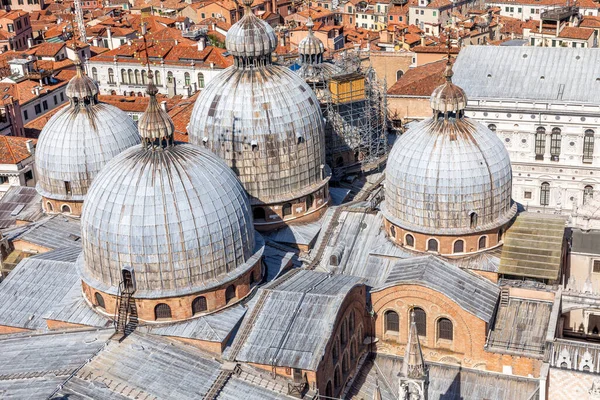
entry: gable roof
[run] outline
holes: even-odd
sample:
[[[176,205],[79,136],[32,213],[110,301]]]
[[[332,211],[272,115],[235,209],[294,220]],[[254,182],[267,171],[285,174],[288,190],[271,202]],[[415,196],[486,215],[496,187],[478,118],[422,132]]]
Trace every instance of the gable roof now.
[[[446,60],[442,60],[436,62],[425,64],[408,70],[388,91],[388,95],[407,96],[416,96],[429,97],[435,88],[441,85],[446,81],[442,74],[446,65]]]
[[[443,294],[458,304],[461,308],[482,320],[489,323],[493,317],[500,289],[492,282],[473,273],[461,269],[430,254],[429,256],[417,257],[401,260],[395,263],[389,272],[382,286],[375,288],[373,292],[389,287],[402,284],[414,284],[424,286]]]
[[[22,137],[6,136],[0,136],[0,164],[9,164],[14,165],[27,159],[32,156],[27,149],[26,141],[32,140],[34,145],[37,141],[35,140]]]

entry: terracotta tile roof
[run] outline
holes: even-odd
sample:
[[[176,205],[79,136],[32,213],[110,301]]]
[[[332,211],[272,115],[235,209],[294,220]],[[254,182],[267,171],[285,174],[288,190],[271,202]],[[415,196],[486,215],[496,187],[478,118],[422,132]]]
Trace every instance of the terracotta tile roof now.
[[[103,95],[98,96],[99,101],[115,106],[125,112],[143,113],[147,108],[150,97],[123,96]],[[163,101],[167,101],[167,110],[169,110],[177,104],[181,100],[181,96],[176,96],[172,98],[168,98],[162,95],[158,95],[157,98],[160,104]]]
[[[335,14],[331,11],[322,7],[314,6],[310,8],[310,15],[313,20],[316,20],[333,16]],[[309,16],[309,10],[307,9],[305,10],[299,11],[295,14],[297,14],[303,17],[308,18]]]
[[[579,27],[584,28],[600,28],[600,17],[596,16],[585,16],[582,22],[580,23]]]
[[[409,96],[430,96],[434,89],[443,83],[446,80],[442,74],[446,64],[445,60],[439,61],[427,64],[410,69],[388,90],[388,95]]]
[[[575,39],[582,40],[588,40],[594,33],[593,29],[574,27],[564,27],[559,34],[559,38]]]
[[[568,0],[493,0],[493,3],[508,4],[528,6],[540,6],[559,5],[566,6]]]
[[[41,132],[43,128],[56,113],[69,104],[68,102],[63,104],[44,114],[39,117],[34,119],[27,123],[24,127],[25,131],[25,135],[30,138],[37,138]]]
[[[27,149],[26,145],[26,141],[31,140],[27,138],[7,136],[0,136],[0,164],[16,164],[26,159],[31,156]],[[32,142],[36,143],[35,138]]]
[[[28,54],[34,55],[38,57],[54,57],[62,50],[65,45],[65,42],[59,43],[51,43],[45,42],[33,47],[27,51],[27,55]]]
[[[215,18],[208,18],[199,22],[198,25],[202,26],[203,25],[207,25],[210,29],[212,24],[214,24],[219,28],[225,31],[228,31],[231,27],[231,25],[225,21],[220,20]]]
[[[441,53],[446,54],[447,52],[447,47],[444,45],[435,45],[431,46],[415,46],[412,50],[413,52],[418,53]],[[452,54],[458,54],[460,50],[458,47],[451,47],[450,52]]]
[[[174,136],[176,141],[188,142],[188,138],[187,127],[190,121],[196,98],[200,95],[200,91],[193,96],[188,99],[185,99],[181,101],[170,110],[169,113],[173,121],[175,127],[175,131]]]
[[[21,10],[16,10],[12,11],[8,11],[10,12],[2,11],[0,13],[0,18],[5,19],[15,20],[24,16],[28,14],[28,13]]]

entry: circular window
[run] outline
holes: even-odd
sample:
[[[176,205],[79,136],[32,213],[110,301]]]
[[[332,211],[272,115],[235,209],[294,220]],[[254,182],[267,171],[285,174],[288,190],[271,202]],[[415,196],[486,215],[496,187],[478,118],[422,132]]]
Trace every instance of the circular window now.
[[[528,55],[527,54],[523,54],[522,56],[524,59],[528,57]]]
[[[511,118],[512,116],[511,112],[510,114],[509,112],[507,115],[508,118]]]
[[[486,112],[483,113],[484,116],[488,116],[488,113]]]
[[[569,143],[571,147],[575,146],[575,143],[573,142],[571,142]]]
[[[586,121],[586,118],[584,117],[582,117],[580,118],[582,122]]]
[[[525,144],[526,142],[527,144],[527,140],[526,139],[522,139],[521,142]]]
[[[529,117],[531,117],[531,119],[535,119],[536,117],[537,116],[533,114]]]
[[[575,198],[571,196],[570,199],[570,201],[573,201],[574,199]]]
[[[556,115],[558,116],[555,116],[555,120],[560,120],[560,116]]]
[[[575,60],[580,60],[581,57],[579,55],[575,57],[577,59]]]

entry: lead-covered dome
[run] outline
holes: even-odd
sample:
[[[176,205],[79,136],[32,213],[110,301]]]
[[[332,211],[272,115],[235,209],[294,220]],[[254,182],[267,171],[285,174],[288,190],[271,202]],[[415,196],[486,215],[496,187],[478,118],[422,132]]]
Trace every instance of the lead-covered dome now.
[[[113,159],[97,177],[89,191],[81,219],[83,254],[78,263],[79,270],[85,283],[104,292],[115,293],[122,279],[122,269],[133,270],[137,298],[155,298],[184,295],[210,289],[237,278],[254,266],[262,255],[262,240],[254,234],[248,199],[242,187],[230,169],[216,155],[190,144],[173,144],[173,129],[162,131],[161,116],[149,115],[161,111],[153,95],[144,118],[140,118],[140,131],[145,133],[141,145],[130,148]]]
[[[70,98],[70,104],[59,111],[51,118],[41,131],[36,148],[36,167],[37,189],[43,197],[59,200],[83,201],[91,183],[102,167],[115,156],[124,150],[140,142],[135,122],[124,112],[113,106],[98,102],[97,95],[97,87],[93,81],[84,75],[78,64],[77,74],[67,85],[67,94]]]
[[[512,173],[509,155],[500,139],[486,127],[479,123],[463,117],[467,99],[462,90],[451,83],[451,69],[448,65],[446,89],[450,84],[458,89],[444,95],[443,101],[436,97],[442,90],[435,90],[431,100],[432,104],[441,105],[434,108],[434,117],[425,120],[410,129],[397,140],[389,156],[386,171],[384,215],[390,222],[407,230],[429,234],[450,235],[481,231],[496,228],[506,223],[515,215],[516,206],[511,199]]]
[[[323,116],[316,96],[304,80],[287,68],[271,64],[270,53],[265,56],[247,52],[234,53],[235,64],[213,79],[202,92],[195,104],[188,130],[190,142],[208,149],[221,157],[236,173],[255,203],[271,203],[283,202],[309,194],[327,183],[324,168],[325,161]],[[246,4],[245,22],[241,20],[229,31],[243,29],[244,24],[259,23]],[[244,37],[250,47],[257,44],[253,33],[245,30]],[[273,30],[266,24],[265,29]]]
[[[270,56],[277,46],[277,37],[272,27],[266,22],[256,17],[250,12],[246,12],[244,16],[228,30],[225,41],[226,47],[229,53],[235,57],[259,57]],[[244,4],[247,10],[252,4],[253,0],[245,0]]]
[[[300,41],[298,45],[298,52],[301,56],[316,55],[322,55],[325,51],[324,45],[322,41],[315,36],[313,30],[314,24],[310,16],[307,21],[306,26],[308,28],[308,32],[307,36]]]

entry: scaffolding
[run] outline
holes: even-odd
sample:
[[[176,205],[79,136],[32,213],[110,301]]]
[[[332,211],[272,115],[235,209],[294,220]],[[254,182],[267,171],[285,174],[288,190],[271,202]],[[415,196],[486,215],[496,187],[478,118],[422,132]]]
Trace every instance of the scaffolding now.
[[[323,100],[326,125],[327,162],[338,171],[343,172],[350,167],[378,163],[388,154],[387,128],[387,99],[385,87],[385,82],[378,80],[373,69],[369,68],[362,72],[352,72],[331,77],[327,84]]]

